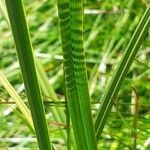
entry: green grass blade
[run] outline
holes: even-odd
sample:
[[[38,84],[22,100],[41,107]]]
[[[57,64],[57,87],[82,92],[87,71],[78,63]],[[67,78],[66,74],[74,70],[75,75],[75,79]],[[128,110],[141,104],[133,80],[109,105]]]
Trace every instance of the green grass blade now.
[[[35,55],[34,54],[35,64],[37,68],[37,73],[38,77],[41,87],[42,90],[44,94],[52,98],[52,99],[58,101],[57,96],[52,86],[50,85],[48,80],[49,80],[45,72],[44,71],[40,62],[41,61],[37,59]],[[64,123],[65,121],[65,116],[62,111],[57,108],[52,107],[51,110],[52,113],[54,117],[57,122],[60,122]],[[4,0],[0,1],[0,4],[1,10],[5,19],[8,23],[8,24],[10,27],[9,20],[6,9],[4,4]],[[61,130],[62,135],[64,138],[66,142],[66,134],[64,130]],[[27,116],[26,118],[26,113],[24,112],[22,112],[25,116],[26,119],[30,125],[31,125],[31,123],[28,118]],[[17,102],[16,103],[20,109],[20,110],[24,110],[25,109],[21,109],[23,108],[18,105],[20,104],[17,104]],[[33,122],[32,124],[32,128],[34,131]],[[17,98],[13,97],[13,99],[15,99],[17,101]],[[31,121],[33,120],[30,117]],[[14,92],[16,92],[15,90]]]
[[[11,85],[7,79],[6,78],[4,74],[0,71],[0,83],[2,84],[9,94],[13,99],[16,104],[22,113],[25,117],[30,126],[31,126],[32,130],[34,130],[33,124],[30,112],[28,108],[18,94],[15,90]]]
[[[71,118],[77,149],[80,150],[86,149],[87,150],[95,150],[97,149],[92,119],[90,107],[90,100],[88,90],[87,78],[86,74],[84,57],[83,40],[83,2],[80,0],[71,0],[73,1],[65,0],[59,0],[58,3],[58,7],[60,22],[61,35],[62,45],[64,60],[65,84],[66,88],[66,97],[69,110]]]
[[[9,25],[9,21],[6,9],[4,0],[1,0],[0,3],[0,11],[2,12],[3,16],[8,23]]]
[[[51,149],[51,145],[50,143],[48,130],[47,123],[46,121],[44,108],[41,96],[37,78],[35,66],[33,57],[32,46],[30,40],[28,28],[26,22],[26,20],[22,0],[6,0],[6,4],[10,22],[14,38],[17,51],[23,77],[25,85],[27,95],[30,107],[36,134],[39,146],[40,149],[45,150],[49,150]]]
[[[58,101],[57,95],[56,94],[54,90],[50,84],[49,85],[49,80],[47,76],[42,67],[42,65],[38,59],[36,58],[35,57],[35,61],[37,68],[38,76],[42,91],[46,96],[51,97],[54,101]],[[51,111],[56,121],[60,123],[65,123],[65,116],[62,110],[63,109],[53,107],[52,106]],[[67,141],[66,136],[66,134],[64,130],[61,130],[61,133],[65,141]]]
[[[52,99],[56,101],[58,101],[57,95],[56,94],[53,88],[49,83],[49,80],[45,72],[39,59],[34,56],[36,66],[39,77],[39,79],[40,77],[42,81],[41,86],[43,85],[44,92],[45,91],[49,91],[49,95],[46,96],[51,96]],[[45,94],[47,94],[46,92]]]
[[[95,127],[97,140],[98,140],[100,135],[103,130],[105,123],[110,112],[113,104],[113,101],[116,97],[122,84],[127,73],[134,59],[145,36],[150,26],[150,7],[148,7],[145,12],[142,18],[133,35],[126,49],[126,52],[119,65],[107,89],[102,98],[102,104],[98,112],[95,123]]]

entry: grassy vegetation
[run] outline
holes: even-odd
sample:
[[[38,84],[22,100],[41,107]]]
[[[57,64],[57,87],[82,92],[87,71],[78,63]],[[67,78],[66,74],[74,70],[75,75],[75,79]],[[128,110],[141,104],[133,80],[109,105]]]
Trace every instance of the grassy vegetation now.
[[[58,150],[67,149],[85,149],[89,150],[104,149],[150,149],[149,140],[150,131],[149,126],[150,113],[149,108],[150,100],[150,96],[149,92],[150,88],[150,31],[150,12],[149,1],[142,0],[106,1],[90,0],[83,4],[83,1],[77,0],[58,0],[57,2],[53,0],[24,0],[24,7],[21,0],[0,0],[0,33],[1,37],[0,44],[0,102],[1,106],[0,115],[0,147],[3,149],[15,148],[14,149],[51,149],[51,147]],[[7,10],[6,7],[4,1],[7,5]]]

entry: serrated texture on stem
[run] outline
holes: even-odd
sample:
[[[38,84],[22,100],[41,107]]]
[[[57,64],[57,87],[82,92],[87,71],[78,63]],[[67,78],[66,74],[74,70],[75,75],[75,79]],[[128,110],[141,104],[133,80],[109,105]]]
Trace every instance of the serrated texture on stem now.
[[[87,78],[86,71],[86,67],[84,58],[83,39],[83,2],[80,0],[58,0],[58,9],[60,21],[61,38],[64,60],[64,69],[65,79],[66,97],[69,110],[73,128],[75,139],[76,144],[78,150],[95,150],[97,149],[94,130],[91,112],[90,107],[90,100],[88,90]]]

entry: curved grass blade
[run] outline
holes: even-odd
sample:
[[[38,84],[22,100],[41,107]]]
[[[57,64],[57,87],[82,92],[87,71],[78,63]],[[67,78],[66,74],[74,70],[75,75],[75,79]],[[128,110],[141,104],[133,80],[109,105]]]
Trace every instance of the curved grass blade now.
[[[126,52],[121,61],[115,73],[102,98],[102,104],[97,114],[97,116],[95,122],[96,137],[97,139],[98,140],[101,133],[102,133],[105,123],[113,105],[113,102],[117,95],[127,73],[136,55],[143,40],[150,26],[150,7],[148,7],[143,15],[143,16],[132,37],[126,49]]]
[[[83,40],[83,2],[80,0],[59,0],[58,3],[58,7],[60,22],[61,37],[62,45],[64,60],[64,69],[65,79],[66,97],[69,110],[71,118],[77,149],[80,150],[86,149],[87,150],[95,150],[97,149],[94,130],[91,113],[90,106],[90,100],[88,90],[87,78],[86,73],[84,57]]]
[[[25,117],[26,120],[31,127],[34,132],[34,130],[33,124],[30,112],[27,106],[26,105],[15,90],[11,85],[7,79],[6,78],[4,74],[0,71],[0,83],[2,84],[9,94],[13,99],[16,104],[22,113]]]
[[[45,114],[43,103],[40,92],[40,90],[37,78],[34,60],[33,57],[32,46],[30,40],[28,28],[26,22],[25,14],[22,0],[5,0],[6,4],[12,31],[14,38],[17,51],[23,77],[25,85],[27,95],[30,107],[36,134],[37,136],[38,143],[41,150],[49,150],[51,149],[51,145],[50,143],[48,129]]]

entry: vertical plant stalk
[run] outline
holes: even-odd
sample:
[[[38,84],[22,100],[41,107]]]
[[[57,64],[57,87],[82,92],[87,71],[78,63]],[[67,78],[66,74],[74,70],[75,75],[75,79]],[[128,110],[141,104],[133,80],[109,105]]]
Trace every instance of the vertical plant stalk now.
[[[104,94],[102,98],[102,103],[96,117],[95,123],[96,137],[98,141],[99,137],[103,130],[105,123],[113,105],[113,102],[117,95],[129,69],[137,53],[144,38],[150,26],[150,7],[148,7],[142,17],[142,18],[135,31],[126,49],[126,52],[121,61],[117,69]]]
[[[132,138],[132,149],[135,150],[136,149],[137,141],[137,129],[138,115],[139,105],[139,101],[138,94],[134,86],[132,84],[132,94],[131,92],[132,96],[132,97],[131,101],[132,99],[131,104],[131,113],[133,116],[133,122],[132,126],[135,131],[131,130]]]
[[[33,56],[32,47],[29,35],[28,27],[27,26],[25,14],[22,0],[5,0],[6,2],[7,9],[11,26],[14,39],[20,64],[24,82],[29,103],[35,129],[40,150],[51,150],[51,146],[50,142],[48,129],[46,119],[45,117],[45,113],[42,99],[38,82]]]
[[[67,139],[67,150],[71,150],[71,135],[70,122],[70,116],[67,102],[66,104],[66,125]]]
[[[64,69],[65,79],[66,97],[72,123],[75,139],[76,144],[78,150],[84,150],[82,149],[91,150],[95,150],[97,149],[95,136],[92,118],[90,106],[90,100],[88,90],[88,88],[85,62],[84,60],[83,37],[83,1],[81,0],[58,0],[58,9],[60,21],[61,38],[63,54],[64,58]]]

